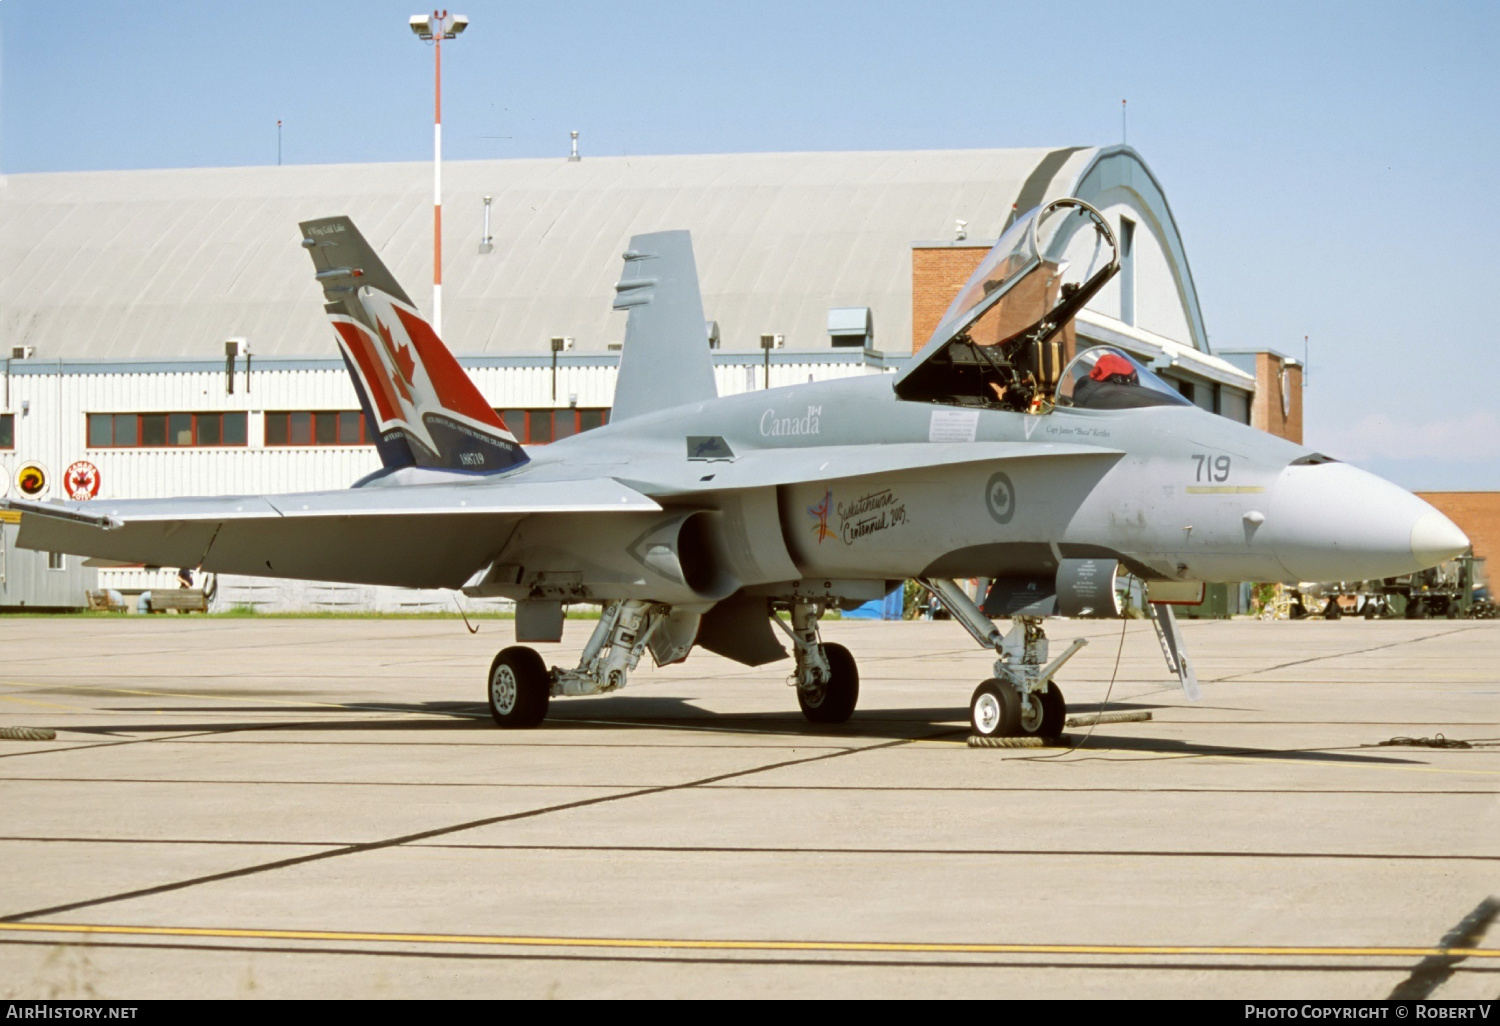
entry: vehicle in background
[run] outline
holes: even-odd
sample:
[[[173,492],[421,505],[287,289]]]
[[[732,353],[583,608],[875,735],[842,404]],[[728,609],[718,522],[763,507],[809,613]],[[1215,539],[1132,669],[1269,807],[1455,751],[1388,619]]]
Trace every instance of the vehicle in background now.
[[[1302,582],[1287,591],[1280,603],[1267,603],[1262,617],[1298,619],[1317,616],[1332,620],[1348,615],[1369,619],[1384,618],[1423,619],[1494,619],[1498,614],[1487,583],[1485,558],[1476,558],[1470,553],[1418,572],[1391,578],[1338,582]]]

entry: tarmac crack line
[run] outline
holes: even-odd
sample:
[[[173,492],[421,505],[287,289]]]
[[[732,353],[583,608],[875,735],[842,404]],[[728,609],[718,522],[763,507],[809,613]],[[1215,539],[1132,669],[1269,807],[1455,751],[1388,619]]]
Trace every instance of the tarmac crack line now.
[[[9,758],[60,753],[126,745],[179,741],[187,738],[213,736],[227,731],[199,731],[165,736],[143,737],[130,737],[120,740],[93,743],[63,744],[48,748],[30,749],[24,751],[0,753],[0,758]]]
[[[502,814],[412,833],[382,840],[343,846],[332,851],[319,852],[109,895],[1,916],[0,923],[11,923],[185,889],[205,884],[243,877],[340,857],[391,848],[504,822],[510,822],[622,800],[693,788],[763,772],[909,744],[923,738],[903,738],[887,742],[772,763],[675,784],[636,789],[619,794],[599,796],[517,812]]]
[[[1404,639],[1378,646],[1291,661],[1242,674],[1237,674],[1213,679],[1206,682],[1213,683],[1235,681],[1286,668],[1324,660],[1341,658],[1383,650],[1483,628],[1464,627],[1415,638]]]
[[[442,843],[422,846],[435,849],[485,851],[701,854],[888,856],[945,857],[1035,857],[1314,860],[1453,862],[1458,861],[1500,862],[1500,855],[1244,850],[953,848],[910,848],[735,845],[666,845]],[[327,840],[323,841],[251,840],[212,838],[88,837],[63,836],[0,835],[0,844],[9,843],[164,846],[179,845],[236,847],[313,847],[327,849],[348,847],[359,842]]]

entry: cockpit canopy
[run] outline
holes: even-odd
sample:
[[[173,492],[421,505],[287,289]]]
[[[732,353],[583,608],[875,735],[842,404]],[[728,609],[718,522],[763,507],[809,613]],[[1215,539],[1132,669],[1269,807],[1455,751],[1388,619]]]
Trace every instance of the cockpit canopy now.
[[[1097,346],[1081,352],[1065,369],[1057,390],[1056,405],[1088,409],[1113,410],[1156,406],[1192,405],[1185,397],[1136,359],[1119,349],[1107,346]]]
[[[954,299],[928,342],[896,380],[895,391],[903,399],[1025,410],[1050,399],[1065,360],[1072,354],[1071,320],[1119,269],[1117,243],[1108,223],[1096,209],[1080,200],[1065,196],[1023,214],[999,240]]]

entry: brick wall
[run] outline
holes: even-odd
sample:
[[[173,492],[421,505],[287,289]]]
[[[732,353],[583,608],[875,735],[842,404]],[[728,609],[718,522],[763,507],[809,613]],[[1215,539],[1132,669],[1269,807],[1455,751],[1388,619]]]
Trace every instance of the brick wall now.
[[[1251,425],[1257,428],[1301,445],[1303,437],[1303,407],[1302,366],[1284,361],[1273,352],[1256,353],[1256,389],[1252,407]],[[1287,411],[1283,413],[1281,373],[1284,365],[1290,378],[1290,401]]]
[[[1460,491],[1456,492],[1421,492],[1417,494],[1447,516],[1467,534],[1473,544],[1476,556],[1489,558],[1487,569],[1491,581],[1495,582],[1500,571],[1500,491]]]
[[[926,344],[948,306],[988,252],[989,246],[914,247],[912,251],[912,351],[916,352]]]

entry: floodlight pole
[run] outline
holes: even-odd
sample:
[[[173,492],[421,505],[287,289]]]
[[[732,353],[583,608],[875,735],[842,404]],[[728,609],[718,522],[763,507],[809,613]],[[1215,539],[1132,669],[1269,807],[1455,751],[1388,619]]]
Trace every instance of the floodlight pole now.
[[[444,34],[442,27],[447,18],[447,10],[433,13],[434,30],[435,78],[434,139],[434,269],[432,320],[434,333],[440,338],[442,334],[442,307],[441,303],[442,269],[441,192],[441,45]]]
[[[436,334],[441,335],[442,242],[441,221],[441,44],[444,39],[454,39],[467,27],[468,19],[461,15],[450,16],[448,10],[434,11],[429,15],[416,15],[409,20],[409,26],[420,39],[433,41],[435,58],[434,123],[434,266],[432,314],[432,326]]]

